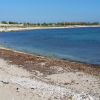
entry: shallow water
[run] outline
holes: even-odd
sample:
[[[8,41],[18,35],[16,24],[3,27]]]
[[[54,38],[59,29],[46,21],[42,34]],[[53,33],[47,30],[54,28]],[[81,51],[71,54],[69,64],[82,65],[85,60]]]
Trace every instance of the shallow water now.
[[[21,51],[22,51],[33,54],[37,54],[52,57],[56,57],[71,60],[83,62],[91,64],[100,64],[100,28],[72,28],[68,29],[56,29],[38,30],[27,31],[13,32],[5,32],[7,33],[1,32],[0,35],[0,45],[6,47]]]

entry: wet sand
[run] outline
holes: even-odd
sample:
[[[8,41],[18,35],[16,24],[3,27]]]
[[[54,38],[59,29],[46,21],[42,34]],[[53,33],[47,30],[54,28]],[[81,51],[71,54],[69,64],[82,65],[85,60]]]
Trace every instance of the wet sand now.
[[[0,51],[0,99],[2,96],[2,100],[48,100],[83,100],[82,98],[86,98],[84,100],[99,100],[100,98],[100,66],[95,65],[91,65],[82,63],[67,61],[65,60],[53,59],[46,57],[34,55],[35,56],[19,52],[1,48]]]

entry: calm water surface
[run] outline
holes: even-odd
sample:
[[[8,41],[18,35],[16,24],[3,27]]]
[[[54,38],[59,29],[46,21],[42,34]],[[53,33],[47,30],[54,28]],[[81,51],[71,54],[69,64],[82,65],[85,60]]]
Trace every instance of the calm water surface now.
[[[37,54],[46,56],[62,58],[70,60],[78,61],[87,63],[92,64],[100,64],[100,28],[74,28],[72,29],[57,29],[39,30],[26,31],[14,32],[6,32],[8,33],[1,32],[0,35],[0,45],[6,47],[21,51],[23,51],[32,54]]]

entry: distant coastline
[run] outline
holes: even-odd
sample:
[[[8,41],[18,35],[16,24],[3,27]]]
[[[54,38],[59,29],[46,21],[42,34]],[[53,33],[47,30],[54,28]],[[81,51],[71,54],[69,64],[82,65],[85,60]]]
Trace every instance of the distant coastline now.
[[[16,25],[13,26],[12,24],[11,26],[9,25],[10,26],[4,25],[2,27],[2,24],[0,24],[0,32],[5,32],[18,31],[32,30],[43,29],[56,29],[69,28],[81,28],[94,27],[100,27],[100,25],[75,25],[61,26],[53,26],[55,27],[51,26],[26,26],[26,27],[19,25],[20,26]]]

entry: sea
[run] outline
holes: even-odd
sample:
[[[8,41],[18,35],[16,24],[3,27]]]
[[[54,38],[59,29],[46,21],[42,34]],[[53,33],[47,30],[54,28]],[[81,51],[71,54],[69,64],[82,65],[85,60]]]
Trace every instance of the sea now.
[[[62,59],[72,61],[80,62],[90,64],[96,64],[100,65],[100,28],[96,27],[94,28],[89,27],[87,28],[75,28],[57,29],[48,29],[30,30],[26,31],[10,32],[0,32],[0,46],[2,46],[11,49],[27,53],[32,54],[50,57],[53,58]]]

